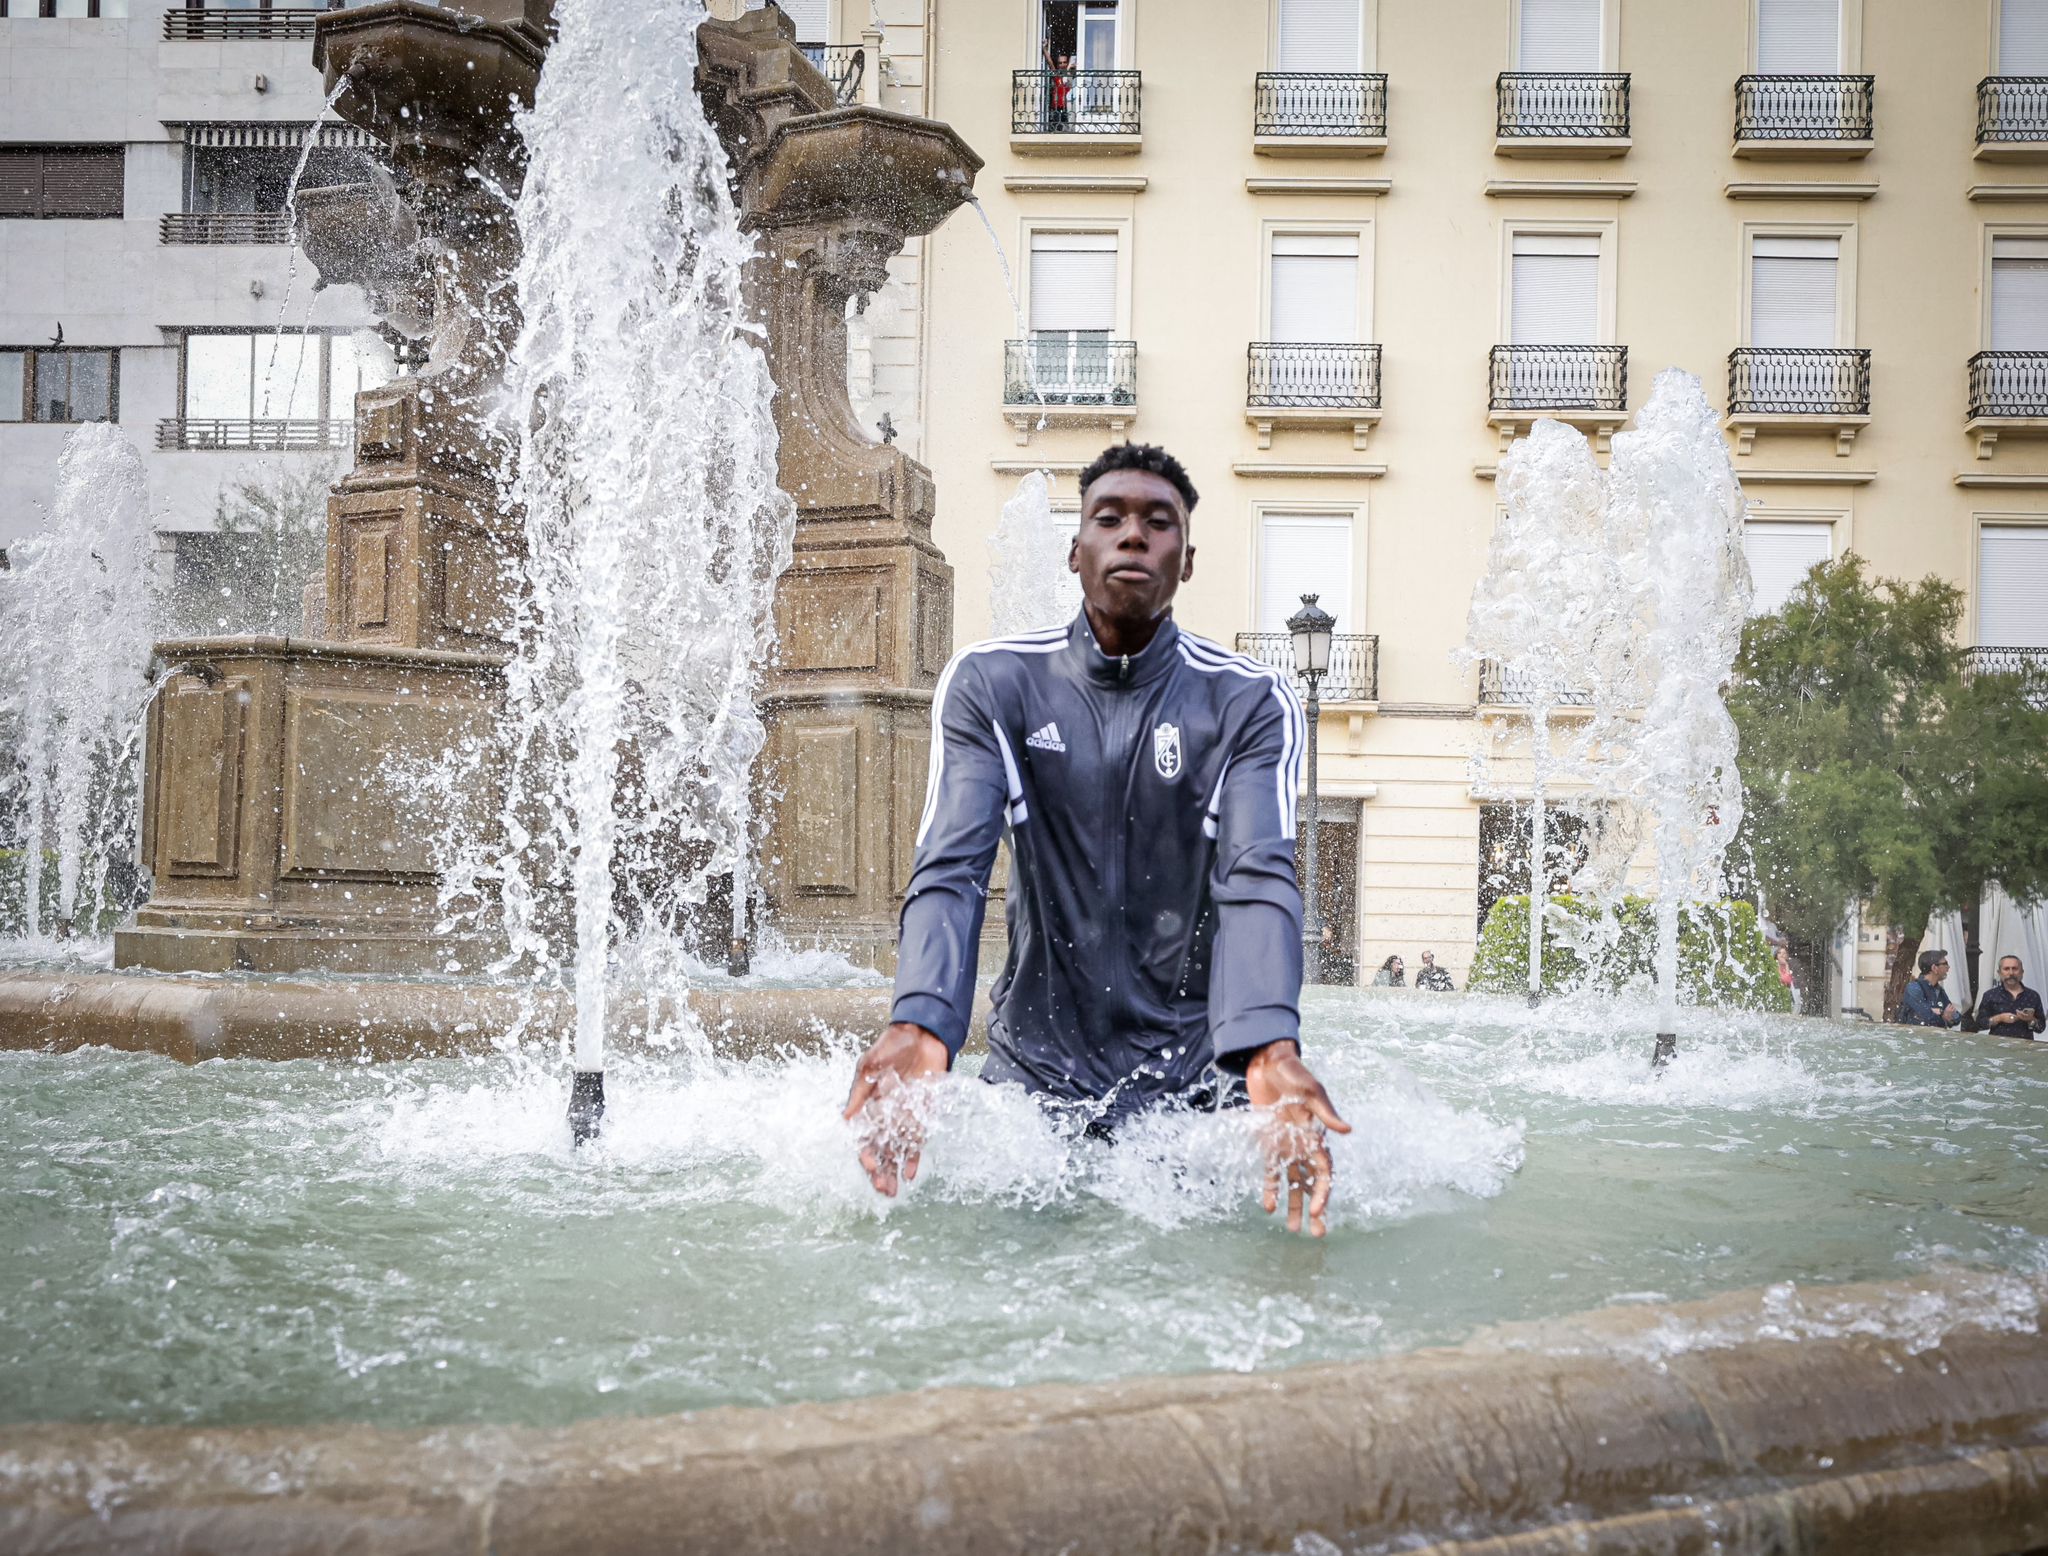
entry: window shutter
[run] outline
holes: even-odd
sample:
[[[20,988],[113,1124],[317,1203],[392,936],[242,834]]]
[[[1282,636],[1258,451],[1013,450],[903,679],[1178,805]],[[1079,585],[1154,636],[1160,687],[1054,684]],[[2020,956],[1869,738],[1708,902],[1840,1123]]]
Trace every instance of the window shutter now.
[[[1977,644],[1988,647],[2048,647],[2048,527],[1984,525],[1980,531]]]
[[[1352,343],[1358,339],[1358,281],[1359,241],[1354,235],[1280,235],[1274,236],[1271,268],[1269,340],[1285,343]]]
[[[1765,75],[1833,75],[1841,72],[1840,0],[1758,0],[1758,73]]]
[[[1824,522],[1752,522],[1744,523],[1743,547],[1752,575],[1754,590],[1751,609],[1753,615],[1770,614],[1783,606],[1814,564],[1829,560],[1832,555],[1832,526]]]
[[[1585,73],[1602,70],[1602,0],[1521,0],[1519,13],[1518,70],[1529,72]]]
[[[778,0],[779,7],[795,26],[796,41],[803,43],[823,44],[828,42],[827,21],[827,0]]]
[[[41,214],[43,191],[43,153],[38,148],[0,147],[0,217],[34,217]]]
[[[1599,240],[1592,236],[1528,234],[1514,238],[1511,277],[1511,343],[1535,345],[1585,345],[1598,343]]]
[[[2048,351],[2048,239],[1995,238],[1993,243],[1991,328],[1990,349],[2010,351]]]
[[[1030,327],[1034,331],[1112,331],[1115,326],[1117,259],[1114,234],[1086,234],[1040,233],[1032,238]]]
[[[1339,631],[1356,632],[1360,628],[1351,618],[1352,520],[1339,516],[1267,515],[1261,521],[1259,544],[1259,570],[1258,631],[1285,632],[1287,619],[1299,610],[1303,593],[1318,593],[1321,607],[1337,617]]]
[[[1999,13],[1999,46],[1996,74],[2009,76],[2048,76],[2048,0],[2002,0]]]
[[[43,152],[43,216],[55,218],[118,217],[123,214],[123,152],[121,148],[70,148],[47,150]]]
[[[1837,292],[1839,241],[1831,238],[1759,238],[1754,240],[1752,254],[1750,345],[1767,348],[1831,348],[1837,345]]]
[[[1314,73],[1318,72],[1355,73],[1362,70],[1362,0],[1281,0],[1277,70],[1284,72]]]

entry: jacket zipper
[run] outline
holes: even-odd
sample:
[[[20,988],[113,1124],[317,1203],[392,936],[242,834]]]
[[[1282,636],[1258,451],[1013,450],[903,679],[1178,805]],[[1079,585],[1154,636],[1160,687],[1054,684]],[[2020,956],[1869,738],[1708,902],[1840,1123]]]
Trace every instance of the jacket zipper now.
[[[1129,820],[1130,774],[1135,746],[1124,738],[1128,709],[1123,691],[1130,675],[1130,655],[1121,656],[1118,691],[1111,708],[1111,749],[1118,754],[1117,762],[1104,764],[1108,791],[1103,814],[1111,823],[1111,834],[1103,851],[1106,862],[1105,898],[1112,908],[1109,1003],[1114,1029],[1124,1025],[1122,962],[1129,951],[1124,881]],[[1114,820],[1119,808],[1127,812],[1123,823]]]

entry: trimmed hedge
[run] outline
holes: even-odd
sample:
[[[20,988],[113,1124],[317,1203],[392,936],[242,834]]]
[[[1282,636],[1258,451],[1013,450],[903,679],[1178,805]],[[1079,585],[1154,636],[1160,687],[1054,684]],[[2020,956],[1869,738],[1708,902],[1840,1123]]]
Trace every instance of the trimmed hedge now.
[[[1633,986],[1651,986],[1656,933],[1653,902],[1635,895],[1623,898],[1614,924],[1604,926],[1598,906],[1566,894],[1549,898],[1544,930],[1543,987],[1546,994],[1619,993]],[[1788,1013],[1793,1009],[1792,992],[1780,980],[1775,952],[1764,938],[1753,903],[1726,900],[1682,911],[1680,925],[1680,998],[1682,1003]],[[1472,990],[1513,994],[1528,989],[1528,898],[1525,894],[1497,900],[1483,926],[1467,986]]]

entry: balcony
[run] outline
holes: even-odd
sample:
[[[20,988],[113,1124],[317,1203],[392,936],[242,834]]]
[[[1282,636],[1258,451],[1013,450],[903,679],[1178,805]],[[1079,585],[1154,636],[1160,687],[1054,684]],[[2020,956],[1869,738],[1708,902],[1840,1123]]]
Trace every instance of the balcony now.
[[[1497,661],[1484,660],[1480,663],[1478,701],[1481,706],[1508,707],[1526,707],[1542,688],[1536,678],[1525,673],[1505,669]],[[1560,708],[1590,708],[1593,694],[1586,688],[1568,688],[1556,689],[1552,706]]]
[[[160,219],[160,243],[168,245],[284,245],[291,241],[290,222],[283,213],[255,212],[185,213],[165,213]]]
[[[1839,455],[1847,455],[1859,431],[1870,422],[1870,352],[1854,348],[1748,348],[1732,351],[1729,358],[1728,421],[1738,432],[1737,454],[1751,453],[1758,430],[1833,433]]]
[[[1036,69],[1013,71],[1011,149],[1022,154],[1127,154],[1141,150],[1141,73],[1136,71],[1055,71]]]
[[[856,45],[829,45],[818,43],[799,43],[798,47],[811,64],[823,74],[832,87],[836,104],[848,107],[862,100],[862,89],[865,77],[865,49]]]
[[[1004,412],[1020,445],[1028,443],[1031,432],[1043,424],[1101,426],[1119,438],[1135,415],[1137,403],[1135,342],[1109,339],[1104,331],[1038,331],[1028,340],[1006,340],[1004,356]]]
[[[1496,345],[1490,352],[1489,422],[1499,430],[1502,452],[1537,419],[1554,419],[1593,433],[1600,451],[1606,451],[1612,431],[1627,420],[1627,347],[1611,345]]]
[[[1503,72],[1497,79],[1496,155],[1516,157],[1620,157],[1630,149],[1630,76],[1626,73],[1565,73]]]
[[[2048,435],[2048,351],[1981,351],[1970,358],[1966,430],[1977,438],[1977,458],[1990,459],[2001,435]]]
[[[317,18],[333,6],[266,9],[166,9],[164,16],[162,37],[168,41],[223,41],[291,39],[312,39]]]
[[[2021,683],[2021,697],[2032,708],[2048,711],[2048,646],[1974,646],[1967,651],[1966,672],[1973,677],[1979,675],[2003,675],[2019,677]]]
[[[1386,78],[1384,74],[1261,72],[1255,76],[1254,152],[1278,156],[1334,156],[1378,154],[1386,147]]]
[[[1364,450],[1381,411],[1381,347],[1375,344],[1253,342],[1247,352],[1246,418],[1257,430],[1260,448],[1270,448],[1274,427],[1349,426],[1355,450]]]
[[[1874,76],[1780,76],[1744,75],[1737,80],[1734,153],[1737,157],[1858,159],[1874,149]]]
[[[1378,634],[1332,634],[1329,669],[1320,682],[1319,694],[1324,703],[1376,703],[1378,699]],[[1235,640],[1236,652],[1291,675],[1296,672],[1291,634],[1285,633],[1238,633]]]
[[[202,419],[166,418],[158,422],[156,445],[159,450],[232,450],[295,451],[351,448],[355,427],[352,419]]]
[[[1978,111],[1975,157],[1985,160],[2030,161],[2048,160],[2048,77],[1994,76],[1983,79],[1977,87]]]

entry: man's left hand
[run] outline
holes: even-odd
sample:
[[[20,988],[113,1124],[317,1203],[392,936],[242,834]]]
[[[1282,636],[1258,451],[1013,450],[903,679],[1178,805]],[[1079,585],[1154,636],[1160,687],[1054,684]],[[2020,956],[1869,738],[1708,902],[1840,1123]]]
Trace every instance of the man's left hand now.
[[[1288,1230],[1295,1233],[1306,1228],[1312,1237],[1326,1236],[1325,1214],[1332,1187],[1332,1163],[1324,1131],[1349,1134],[1352,1127],[1338,1115],[1325,1089],[1301,1058],[1298,1045],[1291,1039],[1270,1044],[1252,1054],[1245,1076],[1250,1103],[1267,1113],[1262,1132],[1267,1164],[1262,1200],[1266,1213],[1277,1212],[1282,1177],[1287,1182]]]

